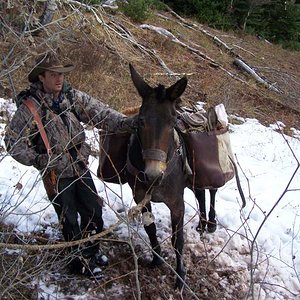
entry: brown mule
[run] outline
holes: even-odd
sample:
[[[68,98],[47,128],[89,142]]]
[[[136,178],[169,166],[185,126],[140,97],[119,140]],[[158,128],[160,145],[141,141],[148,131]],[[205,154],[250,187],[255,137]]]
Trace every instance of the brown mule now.
[[[186,186],[186,177],[184,171],[184,161],[182,157],[181,145],[176,137],[174,127],[176,123],[176,100],[181,96],[185,89],[187,84],[187,79],[184,77],[168,88],[165,88],[162,84],[154,88],[150,87],[140,76],[130,64],[131,78],[139,94],[142,98],[142,104],[139,111],[138,118],[139,123],[137,133],[131,136],[128,152],[127,167],[127,176],[128,182],[133,192],[135,202],[138,204],[143,201],[142,215],[145,221],[144,226],[145,230],[149,237],[153,252],[153,256],[152,265],[159,265],[163,262],[161,256],[161,250],[156,233],[156,226],[151,215],[151,202],[159,202],[163,202],[170,209],[172,228],[172,244],[175,250],[176,256],[176,271],[177,277],[175,287],[181,289],[185,278],[185,271],[182,254],[184,242],[183,232],[184,216],[185,207],[184,206],[183,193]],[[147,201],[149,195],[152,201]]]

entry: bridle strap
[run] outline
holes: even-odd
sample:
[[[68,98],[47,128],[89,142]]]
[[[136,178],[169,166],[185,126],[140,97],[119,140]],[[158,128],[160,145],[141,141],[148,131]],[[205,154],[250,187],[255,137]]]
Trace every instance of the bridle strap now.
[[[165,163],[167,160],[167,153],[162,150],[158,149],[147,149],[142,151],[142,155],[144,160],[157,160]]]
[[[159,153],[160,153],[167,164],[167,168],[165,174],[165,176],[169,174],[171,172],[178,157],[182,157],[184,159],[183,154],[184,156],[183,149],[183,145],[179,135],[175,129],[174,131],[174,138],[176,146],[176,148],[173,154],[169,160],[168,162],[167,159],[167,155],[164,151],[157,149],[152,149],[141,151],[143,152],[143,157],[145,157],[144,153],[146,152],[146,155],[150,153],[150,150],[151,150],[152,153],[157,152],[153,155],[157,158],[150,158],[158,160],[157,157],[158,157],[157,153]],[[142,183],[146,179],[141,177],[145,175],[144,174],[143,171],[139,170],[134,166],[130,160],[128,153],[127,154],[127,165],[126,163],[127,170],[130,174],[138,178]],[[129,147],[131,146],[133,136],[131,136]]]

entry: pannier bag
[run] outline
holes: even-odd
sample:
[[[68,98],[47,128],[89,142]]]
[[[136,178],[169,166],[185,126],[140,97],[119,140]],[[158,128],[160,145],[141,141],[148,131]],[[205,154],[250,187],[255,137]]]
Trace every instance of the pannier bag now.
[[[178,110],[178,120],[177,129],[184,142],[187,154],[189,168],[192,172],[189,175],[189,180],[192,187],[201,188],[218,188],[234,177],[234,160],[229,137],[227,115],[222,104],[207,112],[201,111],[190,111],[183,109]],[[100,157],[97,175],[105,181],[118,184],[127,182],[125,172],[128,146],[130,133],[107,133],[101,130],[100,135]]]
[[[125,171],[126,167],[127,152],[130,133],[108,133],[104,131],[99,131],[100,141],[100,149],[99,166],[97,172],[97,176],[107,182],[119,184],[122,183],[122,184],[127,182]]]
[[[216,107],[209,109],[207,114],[201,110],[189,112],[184,110],[179,113],[178,128],[179,133],[183,140],[186,148],[188,163],[192,173],[188,175],[190,183],[193,188],[218,188],[222,186],[228,181],[234,177],[235,173],[234,158],[232,152],[228,128],[228,121],[224,106],[221,104]]]

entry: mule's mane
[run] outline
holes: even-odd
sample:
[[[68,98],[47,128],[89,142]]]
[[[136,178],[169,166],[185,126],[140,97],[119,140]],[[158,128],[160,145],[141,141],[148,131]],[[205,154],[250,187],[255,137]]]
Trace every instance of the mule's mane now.
[[[155,92],[157,99],[161,102],[163,102],[165,100],[166,96],[166,89],[164,85],[160,84],[154,89],[155,91]]]
[[[132,116],[138,114],[140,107],[140,105],[132,107],[131,107],[123,109],[122,109],[121,113],[125,114],[127,116]]]

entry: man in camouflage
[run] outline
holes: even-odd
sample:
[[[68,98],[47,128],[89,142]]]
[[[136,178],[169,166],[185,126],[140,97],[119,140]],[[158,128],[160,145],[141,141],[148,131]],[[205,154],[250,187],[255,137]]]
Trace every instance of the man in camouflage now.
[[[81,122],[114,132],[131,131],[134,126],[134,119],[128,118],[83,92],[72,88],[64,79],[64,74],[73,70],[74,65],[63,65],[54,54],[46,54],[39,58],[35,67],[31,72],[28,77],[31,84],[29,89],[20,93],[17,102],[18,108],[6,130],[5,141],[8,151],[13,158],[22,164],[35,167],[40,171],[48,197],[54,207],[62,227],[62,232],[66,241],[77,240],[102,231],[103,227],[102,210],[102,200],[98,195],[88,167],[88,161],[91,150],[85,139],[85,133]],[[68,265],[72,271],[94,277],[102,276],[100,266],[107,264],[107,258],[99,250],[99,244],[90,242],[83,246],[72,248],[77,255],[72,255]],[[47,149],[31,112],[23,102],[28,98],[34,100],[36,109],[41,119],[48,138],[51,150]],[[54,173],[56,178],[55,186],[49,180],[49,175]],[[78,223],[78,214],[80,215],[81,223]]]

